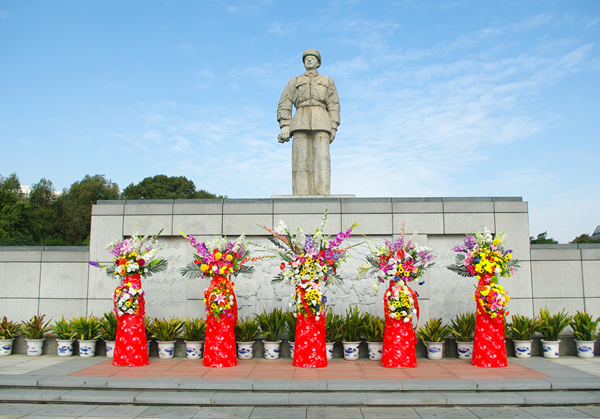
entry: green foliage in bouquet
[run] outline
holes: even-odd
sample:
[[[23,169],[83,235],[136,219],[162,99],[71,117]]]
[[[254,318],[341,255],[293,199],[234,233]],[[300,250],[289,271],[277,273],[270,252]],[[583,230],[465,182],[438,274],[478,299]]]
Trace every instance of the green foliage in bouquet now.
[[[546,306],[544,309],[540,309],[540,317],[542,321],[539,331],[542,335],[545,341],[558,341],[559,336],[566,327],[571,323],[572,317],[566,313],[564,309],[554,315],[550,315],[548,308]]]
[[[571,322],[571,326],[573,329],[573,333],[575,340],[582,341],[594,341],[596,333],[598,330],[598,326],[600,322],[600,317],[595,320],[593,320],[592,316],[587,313],[578,311],[573,317]]]
[[[71,321],[72,326],[72,330],[76,338],[81,341],[88,340],[97,340],[100,336],[101,322],[99,318],[92,315],[88,317],[76,317]]]
[[[297,319],[294,312],[285,312],[284,315],[286,325],[285,327],[285,331],[288,336],[288,341],[290,342],[294,342],[295,340],[295,335],[296,329]]]
[[[362,334],[367,341],[368,342],[383,342],[385,326],[385,322],[382,318],[366,313],[364,316]]]
[[[353,309],[348,309],[345,315],[342,320],[341,326],[341,330],[342,340],[345,342],[356,342],[360,341],[362,335],[365,318],[364,314],[359,313],[357,304]]]
[[[152,322],[151,331],[151,336],[156,339],[160,342],[169,342],[174,341],[181,335],[184,325],[184,321],[179,318],[175,317],[171,317],[167,319],[165,318],[162,319],[154,318]]]
[[[206,331],[206,324],[205,320],[200,318],[190,319],[187,316],[183,326],[183,339],[188,342],[199,342],[204,340]]]
[[[19,323],[15,323],[12,321],[8,321],[6,316],[4,316],[2,322],[0,322],[0,339],[14,339],[21,330],[23,326]]]
[[[474,312],[468,312],[460,315],[458,315],[453,319],[452,319],[449,325],[450,332],[454,338],[456,342],[472,342],[475,328],[475,324],[476,316]]]
[[[342,341],[342,336],[341,331],[343,319],[341,315],[333,314],[333,310],[331,307],[327,310],[326,319],[326,342],[333,343]]]
[[[265,311],[262,313],[257,315],[257,319],[259,323],[261,331],[264,335],[267,342],[275,342],[281,338],[285,329],[285,324],[286,324],[282,309],[278,308],[269,313]]]
[[[22,333],[26,338],[31,340],[36,339],[43,339],[51,332],[50,321],[44,323],[45,315],[35,315],[28,321],[22,322]]]
[[[68,321],[62,316],[61,320],[55,322],[51,327],[53,332],[59,340],[72,340],[74,337],[74,333],[72,327],[71,321]]]
[[[115,311],[109,311],[111,312],[104,313],[103,317],[100,321],[101,325],[100,330],[100,337],[105,341],[116,341],[117,328],[118,320]]]
[[[443,325],[441,318],[431,318],[421,327],[417,329],[416,334],[417,338],[421,338],[425,344],[428,342],[440,342],[451,333],[451,329],[447,325]]]
[[[254,342],[259,328],[259,321],[255,318],[247,318],[245,319],[239,319],[235,327],[235,337],[237,342]]]
[[[512,316],[511,322],[506,324],[506,336],[514,340],[521,341],[531,341],[535,333],[539,331],[542,324],[542,319],[536,317],[530,318],[523,315],[516,314]]]

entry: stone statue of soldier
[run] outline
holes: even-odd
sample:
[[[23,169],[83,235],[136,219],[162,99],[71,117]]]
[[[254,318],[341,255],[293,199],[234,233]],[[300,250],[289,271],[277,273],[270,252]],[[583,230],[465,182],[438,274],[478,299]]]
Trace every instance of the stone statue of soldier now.
[[[282,133],[277,137],[280,143],[287,142],[293,136],[292,157],[293,195],[330,195],[331,171],[329,144],[334,140],[340,121],[340,107],[338,95],[334,82],[330,77],[320,75],[317,71],[321,64],[321,55],[317,50],[309,49],[303,53],[303,61],[306,70],[303,75],[292,78],[287,85],[279,101],[277,117]],[[292,119],[292,106],[297,109]]]

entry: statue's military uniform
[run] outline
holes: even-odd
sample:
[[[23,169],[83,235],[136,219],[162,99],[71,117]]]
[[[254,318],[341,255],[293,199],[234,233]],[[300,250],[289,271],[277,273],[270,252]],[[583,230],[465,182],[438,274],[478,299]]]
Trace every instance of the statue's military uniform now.
[[[293,195],[330,195],[330,161],[329,146],[340,123],[340,107],[338,95],[334,82],[331,78],[319,75],[316,70],[307,70],[304,74],[291,79],[287,85],[281,97],[278,107],[277,118],[281,128],[289,126],[290,134],[293,138],[292,170],[293,174]],[[304,55],[314,55],[320,61],[320,54],[314,50],[307,50]],[[292,119],[292,105],[297,109]]]

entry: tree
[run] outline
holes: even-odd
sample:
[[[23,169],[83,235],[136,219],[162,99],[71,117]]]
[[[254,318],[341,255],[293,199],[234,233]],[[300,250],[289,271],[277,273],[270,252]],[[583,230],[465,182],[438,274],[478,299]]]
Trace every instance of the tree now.
[[[153,177],[148,177],[144,179],[136,185],[132,183],[124,189],[121,198],[133,200],[138,199],[216,199],[223,198],[223,196],[218,196],[204,190],[197,190],[193,182],[184,176],[175,176],[169,177],[165,175],[157,175]]]
[[[36,223],[35,216],[33,209],[29,203],[26,195],[21,192],[19,180],[15,172],[7,177],[0,176],[0,238],[5,245],[12,245],[11,243],[19,245],[35,243],[32,238]]]
[[[600,243],[600,237],[598,238],[593,238],[589,236],[589,235],[585,233],[577,237],[572,241],[569,243],[578,244],[587,244]]]
[[[548,238],[547,235],[547,231],[542,233],[538,234],[537,238],[534,239],[534,235],[530,237],[530,244],[558,244],[558,241],[557,241],[552,238]]]

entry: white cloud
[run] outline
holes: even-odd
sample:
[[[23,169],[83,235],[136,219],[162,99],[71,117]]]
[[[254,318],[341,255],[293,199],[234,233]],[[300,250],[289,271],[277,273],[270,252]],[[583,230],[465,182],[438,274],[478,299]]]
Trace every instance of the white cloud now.
[[[286,26],[281,27],[283,26],[278,22],[274,22],[276,23],[271,24],[268,30],[268,32],[278,34],[276,35],[284,36],[288,35],[293,32],[290,28],[289,24]]]
[[[190,43],[181,43],[177,45],[177,48],[186,54],[193,56],[194,54],[194,48],[192,44]]]

